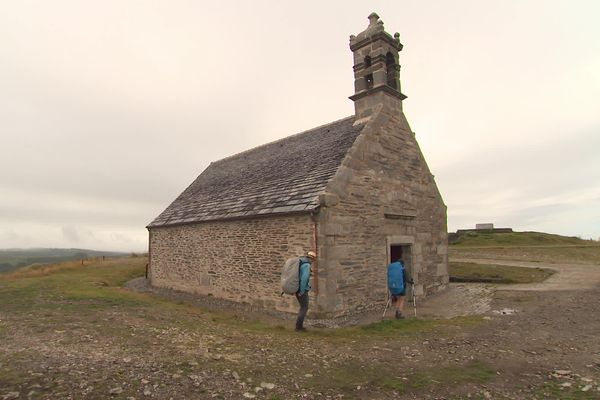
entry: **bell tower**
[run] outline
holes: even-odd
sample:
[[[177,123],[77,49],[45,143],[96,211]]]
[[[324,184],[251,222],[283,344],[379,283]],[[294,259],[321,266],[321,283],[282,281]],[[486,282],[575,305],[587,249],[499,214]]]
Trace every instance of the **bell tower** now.
[[[355,113],[358,118],[366,117],[373,113],[375,107],[380,106],[387,107],[398,112],[402,112],[402,100],[407,97],[401,93],[399,74],[400,70],[399,59],[399,53],[403,47],[399,39],[399,34],[395,33],[393,37],[384,30],[383,23],[375,12],[368,16],[369,24],[366,30],[356,35],[350,35],[350,47],[354,57],[354,78],[355,94],[349,97],[355,104]]]

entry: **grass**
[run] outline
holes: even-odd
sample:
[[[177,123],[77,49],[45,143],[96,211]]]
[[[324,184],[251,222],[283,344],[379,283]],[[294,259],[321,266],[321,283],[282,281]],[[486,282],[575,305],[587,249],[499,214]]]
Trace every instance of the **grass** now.
[[[449,269],[450,280],[454,282],[481,282],[511,284],[516,283],[534,283],[543,281],[555,273],[554,270],[543,268],[530,268],[509,266],[486,264],[481,264],[462,262],[450,262]]]
[[[468,258],[477,259],[477,258],[522,261],[549,263],[583,264],[594,265],[600,265],[600,246],[578,247],[567,247],[563,246],[549,247],[544,248],[540,247],[498,247],[494,248],[488,247],[474,248],[476,247],[464,248],[457,248],[450,245],[449,258]]]
[[[468,247],[473,246],[477,247],[486,246],[600,246],[598,242],[589,240],[585,240],[575,237],[568,237],[559,235],[537,232],[518,232],[502,233],[480,232],[467,232],[460,235],[456,241],[451,245],[458,247]]]
[[[488,365],[479,361],[474,361],[467,364],[458,366],[450,366],[432,369],[416,372],[408,376],[408,386],[413,389],[427,387],[431,385],[438,385],[455,386],[466,383],[484,383],[493,379],[496,375],[496,371]]]
[[[567,263],[600,265],[600,243],[596,241],[584,240],[578,238],[534,232],[491,233],[468,232],[459,237],[455,243],[449,246],[449,254],[451,258],[481,258],[554,263]]]
[[[411,335],[419,335],[425,332],[435,332],[439,330],[448,330],[454,328],[461,328],[474,326],[482,322],[481,317],[477,316],[470,316],[466,317],[460,317],[444,320],[434,320],[412,319],[399,320],[393,319],[385,320],[364,326],[349,328],[345,328],[352,332],[357,331],[370,336],[375,335],[384,336],[397,336],[398,334]]]
[[[88,259],[93,257],[97,258],[106,257],[121,257],[127,255],[124,253],[100,251],[81,249],[67,249],[45,248],[36,248],[32,249],[0,249],[0,273],[15,270],[29,265],[40,264],[54,264],[65,261],[74,260]]]
[[[80,307],[87,309],[92,308],[116,306],[139,305],[142,297],[135,293],[125,291],[120,287],[123,283],[132,278],[144,274],[145,259],[132,259],[112,260],[82,265],[80,261],[25,268],[0,276],[0,298],[6,306],[5,310],[32,310]]]
[[[0,353],[0,386],[33,382],[27,371],[38,371],[39,350],[30,350],[29,340],[60,352],[101,354],[100,360],[130,358],[134,360],[151,360],[151,365],[161,365],[159,370],[169,374],[182,369],[184,375],[189,372],[179,362],[195,361],[199,369],[208,367],[214,370],[235,369],[242,376],[252,377],[256,382],[276,380],[290,370],[309,371],[322,367],[315,364],[315,355],[297,356],[313,349],[329,348],[331,369],[340,388],[355,385],[355,371],[346,367],[362,360],[365,349],[379,348],[380,356],[366,363],[375,368],[366,383],[377,386],[382,390],[393,390],[393,375],[386,378],[384,365],[397,366],[395,352],[412,340],[421,340],[432,335],[443,336],[460,332],[463,328],[483,323],[480,317],[467,317],[448,320],[385,320],[367,326],[336,329],[312,329],[305,335],[295,334],[287,322],[254,319],[250,316],[237,317],[233,312],[208,310],[183,302],[166,300],[150,294],[128,291],[121,286],[130,279],[144,275],[146,259],[129,257],[89,263],[71,262],[26,268],[0,276],[0,302],[3,314],[0,323],[0,338],[4,343],[25,349],[19,352]],[[110,382],[125,380],[123,373],[128,366],[110,363],[85,372],[100,380],[99,374],[108,374],[111,378],[106,385],[95,385],[94,395],[105,395]],[[320,391],[330,391],[330,381],[312,383]],[[54,370],[54,379],[70,382],[59,370]],[[341,347],[350,358],[338,359]],[[53,386],[50,390],[55,394],[67,389]],[[211,349],[207,362],[201,351]],[[289,355],[291,348],[294,354],[285,364],[281,362]],[[211,359],[213,352],[223,355],[218,360]],[[20,331],[28,331],[27,335],[14,335]],[[327,376],[328,370],[323,373],[314,376]]]
[[[481,384],[496,378],[496,371],[488,365],[479,361],[473,361],[463,365],[442,366],[406,373],[405,369],[398,363],[364,365],[353,363],[336,368],[319,377],[312,378],[308,384],[316,389],[324,386],[348,393],[352,393],[359,385],[367,390],[371,387],[380,387],[400,393],[419,392],[432,387],[444,386],[449,387],[468,383]]]
[[[579,389],[584,385],[574,385],[571,387],[566,388],[560,386],[560,382],[556,381],[545,382],[545,383],[534,390],[532,394],[534,399],[550,399],[573,400],[596,400],[600,397],[596,388],[595,384],[589,391],[583,392]]]

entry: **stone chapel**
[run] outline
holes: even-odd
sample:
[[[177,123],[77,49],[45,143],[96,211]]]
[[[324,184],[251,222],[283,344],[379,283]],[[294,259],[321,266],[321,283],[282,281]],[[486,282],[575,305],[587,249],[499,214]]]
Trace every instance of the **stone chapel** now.
[[[393,37],[384,30],[383,23],[374,12],[365,31],[350,37],[350,49],[353,53],[354,93],[350,98],[356,107],[353,115],[211,163],[149,226],[149,279],[151,285],[242,302],[272,310],[297,312],[297,303],[292,296],[280,296],[279,279],[282,265],[287,258],[313,250],[318,254],[313,270],[310,313],[314,316],[334,317],[385,305],[387,293],[386,266],[400,251],[417,296],[426,296],[448,286],[448,267],[446,207],[402,109],[402,103],[407,97],[401,92],[399,54],[403,47],[397,32]],[[295,154],[303,154],[303,163],[295,163]]]

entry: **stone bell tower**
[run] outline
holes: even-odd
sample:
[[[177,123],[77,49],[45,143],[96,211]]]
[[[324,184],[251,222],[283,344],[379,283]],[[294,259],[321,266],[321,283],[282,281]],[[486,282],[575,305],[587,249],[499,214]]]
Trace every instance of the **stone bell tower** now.
[[[399,74],[400,70],[399,59],[399,52],[403,47],[399,39],[399,34],[395,33],[393,37],[384,30],[383,23],[375,12],[368,16],[370,23],[366,30],[356,35],[350,35],[350,48],[354,56],[354,78],[355,94],[349,97],[355,104],[355,113],[358,118],[369,116],[375,111],[374,107],[379,105],[402,111],[402,100],[407,97],[401,93]]]

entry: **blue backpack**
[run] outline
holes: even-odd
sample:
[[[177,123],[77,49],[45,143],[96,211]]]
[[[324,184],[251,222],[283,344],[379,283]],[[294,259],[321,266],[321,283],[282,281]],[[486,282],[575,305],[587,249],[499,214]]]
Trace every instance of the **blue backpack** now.
[[[404,267],[401,261],[397,261],[389,264],[387,273],[388,287],[389,290],[392,295],[398,295],[403,293],[405,289],[404,274]]]

